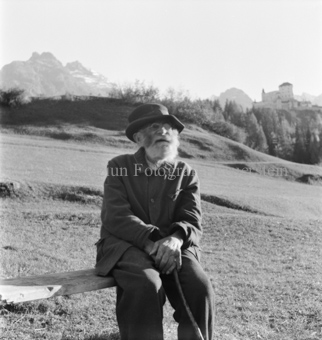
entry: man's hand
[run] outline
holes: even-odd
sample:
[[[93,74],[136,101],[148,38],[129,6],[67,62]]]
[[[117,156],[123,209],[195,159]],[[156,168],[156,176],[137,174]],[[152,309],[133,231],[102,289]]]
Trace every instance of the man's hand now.
[[[181,248],[183,241],[179,233],[174,233],[176,234],[171,235],[160,240],[154,243],[154,245],[152,249],[149,253],[155,260],[156,267],[159,269],[162,274],[170,274],[175,269],[180,270],[182,264],[181,253]]]
[[[144,249],[145,253],[150,254],[154,246],[154,242],[148,239],[145,242]]]

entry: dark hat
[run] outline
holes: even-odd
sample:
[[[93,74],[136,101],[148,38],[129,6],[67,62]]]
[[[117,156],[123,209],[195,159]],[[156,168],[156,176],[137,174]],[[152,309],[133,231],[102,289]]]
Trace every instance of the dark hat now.
[[[151,124],[158,121],[165,121],[170,123],[176,129],[180,132],[184,129],[184,125],[173,115],[170,115],[166,107],[160,104],[156,104],[152,103],[153,104],[144,104],[138,107],[130,114],[128,118],[129,124],[126,129],[126,136],[132,141],[134,142],[133,135],[146,125]]]

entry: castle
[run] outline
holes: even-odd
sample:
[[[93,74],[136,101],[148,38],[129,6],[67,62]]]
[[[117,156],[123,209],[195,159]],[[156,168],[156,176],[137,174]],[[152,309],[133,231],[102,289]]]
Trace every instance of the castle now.
[[[257,103],[252,104],[257,108],[262,108],[283,109],[285,110],[311,108],[312,106],[311,102],[307,101],[299,101],[294,99],[293,88],[293,84],[286,82],[279,86],[279,90],[277,91],[265,92],[263,88],[262,93],[262,101]]]

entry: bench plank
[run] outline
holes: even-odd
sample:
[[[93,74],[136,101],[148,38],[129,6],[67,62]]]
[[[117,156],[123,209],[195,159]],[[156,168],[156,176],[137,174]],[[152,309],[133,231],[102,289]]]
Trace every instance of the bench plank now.
[[[97,276],[94,269],[86,269],[88,270],[83,270],[68,272],[48,274],[37,276],[22,277],[9,279],[0,280],[0,301],[5,301],[8,303],[16,303],[48,298],[56,296],[67,295],[102,289],[116,286],[114,279],[111,277],[105,277]]]

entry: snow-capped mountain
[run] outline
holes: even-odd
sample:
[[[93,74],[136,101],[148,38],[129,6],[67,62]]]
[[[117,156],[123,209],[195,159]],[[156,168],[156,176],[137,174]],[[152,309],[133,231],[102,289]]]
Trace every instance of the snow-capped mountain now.
[[[67,63],[65,67],[52,53],[46,52],[39,54],[35,51],[29,60],[25,61],[15,61],[4,66],[0,72],[0,86],[5,89],[16,87],[23,88],[28,96],[55,96],[67,94],[82,95],[100,95],[105,96],[109,94],[113,86],[106,77],[85,67],[78,61]]]
[[[308,101],[312,103],[314,105],[322,106],[322,94],[318,96],[316,96],[306,93],[302,93],[302,95],[295,95],[294,98],[299,101]]]

